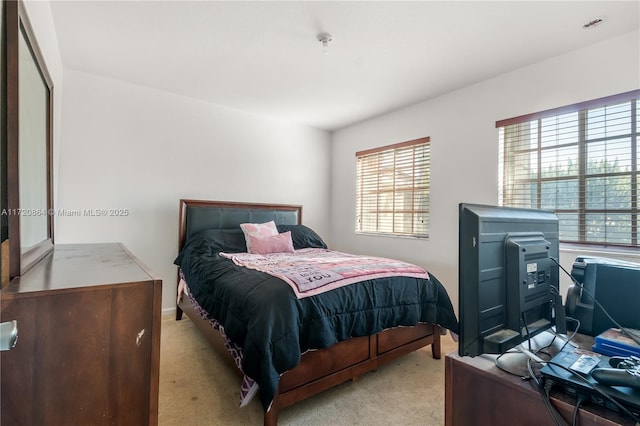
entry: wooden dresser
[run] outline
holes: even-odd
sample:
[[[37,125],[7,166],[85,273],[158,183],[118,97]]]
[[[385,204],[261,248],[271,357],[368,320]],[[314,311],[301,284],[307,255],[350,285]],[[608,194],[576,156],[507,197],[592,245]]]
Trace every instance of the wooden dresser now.
[[[76,245],[56,245],[55,250],[22,276],[15,279],[0,292],[0,321],[18,320],[18,341],[14,349],[0,353],[0,387],[1,403],[0,422],[10,425],[158,425],[158,398],[162,281],[144,266],[121,244],[80,244]]]

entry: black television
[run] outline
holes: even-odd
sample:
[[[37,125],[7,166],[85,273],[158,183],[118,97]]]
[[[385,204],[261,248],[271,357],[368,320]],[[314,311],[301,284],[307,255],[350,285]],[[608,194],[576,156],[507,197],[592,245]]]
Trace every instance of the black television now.
[[[552,211],[461,203],[459,207],[459,313],[460,323],[459,356],[476,356],[482,354],[502,354],[554,325],[554,305],[561,299],[559,295],[559,268],[556,262],[559,255],[559,220]]]

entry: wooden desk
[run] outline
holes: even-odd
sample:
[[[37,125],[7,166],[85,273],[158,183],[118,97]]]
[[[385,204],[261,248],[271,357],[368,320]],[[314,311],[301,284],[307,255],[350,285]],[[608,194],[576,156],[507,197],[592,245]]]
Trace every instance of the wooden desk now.
[[[460,357],[455,351],[445,356],[445,426],[464,425],[530,425],[534,426],[554,424],[552,417],[547,410],[539,393],[535,388],[535,384],[503,371],[495,365],[495,356],[485,355],[474,357]],[[579,411],[577,424],[581,426],[592,425],[635,425],[630,418],[608,409],[584,402]],[[558,391],[552,391],[551,396],[552,403],[560,413],[567,423],[571,424],[576,398]]]

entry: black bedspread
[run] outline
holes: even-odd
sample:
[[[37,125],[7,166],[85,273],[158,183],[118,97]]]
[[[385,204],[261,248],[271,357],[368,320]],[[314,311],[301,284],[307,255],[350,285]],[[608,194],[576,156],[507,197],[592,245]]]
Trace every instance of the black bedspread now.
[[[209,238],[206,233],[189,240],[175,262],[181,268],[192,294],[202,307],[224,327],[227,337],[243,348],[243,371],[259,384],[262,405],[266,411],[274,398],[280,375],[298,365],[302,353],[310,349],[326,348],[340,341],[353,337],[370,335],[391,327],[415,325],[419,322],[434,323],[458,333],[458,323],[449,297],[441,283],[432,274],[430,280],[402,277],[385,278],[365,281],[306,298],[297,299],[289,285],[279,279],[264,273],[237,266],[231,260],[220,257],[217,253],[230,247],[222,247],[219,238]]]

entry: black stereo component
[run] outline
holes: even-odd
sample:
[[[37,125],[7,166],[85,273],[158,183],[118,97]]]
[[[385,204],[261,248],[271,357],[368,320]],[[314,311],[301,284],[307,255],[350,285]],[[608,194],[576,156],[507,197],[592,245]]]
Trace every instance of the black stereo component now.
[[[580,333],[595,336],[612,327],[616,327],[599,306],[595,303],[590,294],[601,304],[611,317],[624,327],[640,329],[640,310],[637,305],[640,300],[640,264],[601,257],[576,257],[572,268],[571,275],[580,285],[572,284],[568,291],[565,305],[566,315],[580,321]]]

